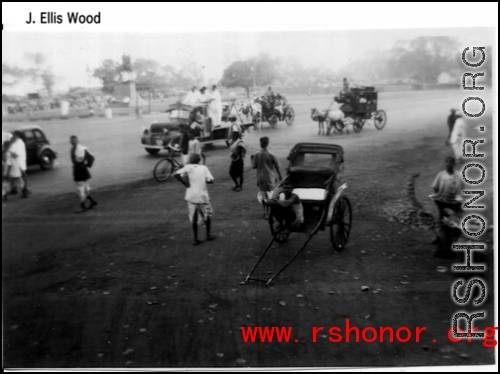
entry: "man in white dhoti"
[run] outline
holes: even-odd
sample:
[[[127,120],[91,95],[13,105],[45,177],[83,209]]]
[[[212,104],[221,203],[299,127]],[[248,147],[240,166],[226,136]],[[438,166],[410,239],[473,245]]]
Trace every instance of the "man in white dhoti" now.
[[[211,99],[208,110],[209,110],[209,115],[212,120],[212,124],[213,128],[214,128],[220,125],[221,121],[222,113],[222,106],[221,97],[216,85],[212,85],[211,92]]]
[[[200,102],[200,96],[198,91],[197,90],[196,86],[193,86],[191,90],[192,91],[189,91],[184,99],[183,104],[193,106]]]
[[[456,115],[456,120],[451,133],[449,140],[451,146],[453,150],[456,162],[459,162],[463,160],[463,155],[462,151],[463,147],[463,143],[466,135],[466,125],[461,116],[462,115]]]

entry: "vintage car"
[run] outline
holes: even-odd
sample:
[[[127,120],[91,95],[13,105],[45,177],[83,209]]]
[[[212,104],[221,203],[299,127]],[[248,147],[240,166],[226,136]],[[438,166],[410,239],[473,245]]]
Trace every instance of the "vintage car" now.
[[[18,132],[26,147],[27,166],[39,165],[42,170],[48,170],[52,169],[54,162],[58,155],[58,154],[50,145],[49,141],[40,127],[36,125],[31,125],[27,126],[24,126],[11,131],[11,133]]]
[[[191,106],[179,103],[169,105],[167,112],[169,116],[167,120],[162,122],[155,122],[150,125],[149,129],[144,129],[141,142],[147,153],[153,155],[158,153],[162,150],[166,150],[179,149],[180,141],[183,129],[189,129],[189,127],[197,118],[197,114],[201,115],[202,121],[201,125],[202,129],[200,134],[197,138],[201,144],[209,145],[219,140],[224,141],[228,139],[230,123],[223,117],[222,124],[212,129],[212,124],[208,112],[208,105],[202,104]],[[243,123],[240,119],[242,131],[246,131],[254,123]],[[235,109],[233,113],[238,113]]]

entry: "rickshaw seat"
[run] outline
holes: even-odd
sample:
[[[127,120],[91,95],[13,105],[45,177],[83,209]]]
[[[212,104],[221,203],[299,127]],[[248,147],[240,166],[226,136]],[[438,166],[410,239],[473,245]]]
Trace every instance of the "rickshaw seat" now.
[[[317,188],[295,188],[294,190],[293,188],[293,193],[297,195],[301,201],[315,201],[313,202],[320,201],[324,201],[325,199],[325,189]]]

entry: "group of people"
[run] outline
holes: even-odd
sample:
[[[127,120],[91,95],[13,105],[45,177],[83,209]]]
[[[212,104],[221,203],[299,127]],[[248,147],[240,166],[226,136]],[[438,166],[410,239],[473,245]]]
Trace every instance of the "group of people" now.
[[[26,147],[20,133],[16,131],[12,134],[8,133],[2,133],[2,201],[6,201],[8,199],[8,195],[21,193],[21,198],[27,198],[30,192],[28,188],[28,181],[26,172],[27,168],[27,160]]]
[[[262,137],[260,141],[261,150],[251,157],[252,168],[256,170],[256,177],[258,189],[258,201],[262,204],[264,211],[264,216],[267,220],[268,209],[273,209],[273,215],[291,227],[296,228],[303,224],[304,218],[302,205],[298,196],[292,193],[292,186],[285,181],[282,194],[274,198],[272,194],[278,182],[282,179],[279,160],[274,154],[268,151],[269,137]],[[194,237],[194,246],[201,243],[198,236],[198,226],[204,222],[206,226],[206,240],[213,240],[214,238],[211,234],[211,219],[213,212],[206,184],[214,183],[214,179],[208,168],[204,165],[200,165],[201,157],[193,152],[189,157],[189,163],[176,172],[175,176],[186,188],[185,199],[187,203],[189,219],[192,226]],[[243,180],[244,160],[246,153],[246,148],[241,138],[234,131],[231,149],[231,158],[230,175],[235,183],[234,191],[241,191],[243,187]]]
[[[192,86],[191,90],[188,92],[183,101],[183,104],[187,105],[194,106],[201,104],[208,104],[208,115],[211,120],[211,124],[212,128],[219,126],[221,122],[222,116],[222,103],[221,96],[217,88],[217,85],[212,85],[210,91],[206,87],[202,87],[198,92],[197,86]]]
[[[8,200],[8,195],[21,193],[21,198],[27,198],[31,192],[28,188],[27,169],[27,158],[26,145],[22,139],[20,132],[16,131],[12,133],[2,133],[2,201]],[[92,166],[95,159],[93,155],[88,151],[87,147],[80,145],[77,136],[70,136],[71,152],[71,158],[73,166],[73,177],[78,195],[80,200],[80,205],[76,213],[82,213],[96,206],[97,202],[91,197],[89,181],[91,177],[89,170]]]
[[[272,86],[268,85],[267,90],[263,96],[262,95],[262,100],[267,107],[268,112],[273,114],[276,109],[280,114],[281,117],[283,114],[283,107],[286,103],[286,98],[280,94],[275,95],[272,89]],[[256,97],[254,95],[254,101],[258,101]]]

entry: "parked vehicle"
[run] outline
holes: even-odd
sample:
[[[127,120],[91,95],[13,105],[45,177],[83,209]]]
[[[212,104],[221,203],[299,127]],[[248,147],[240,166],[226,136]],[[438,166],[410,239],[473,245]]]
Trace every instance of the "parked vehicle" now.
[[[52,169],[54,162],[58,155],[58,154],[51,146],[49,141],[40,127],[36,125],[31,125],[27,126],[24,126],[10,133],[18,132],[26,147],[27,166],[39,165],[42,170],[48,170]]]

